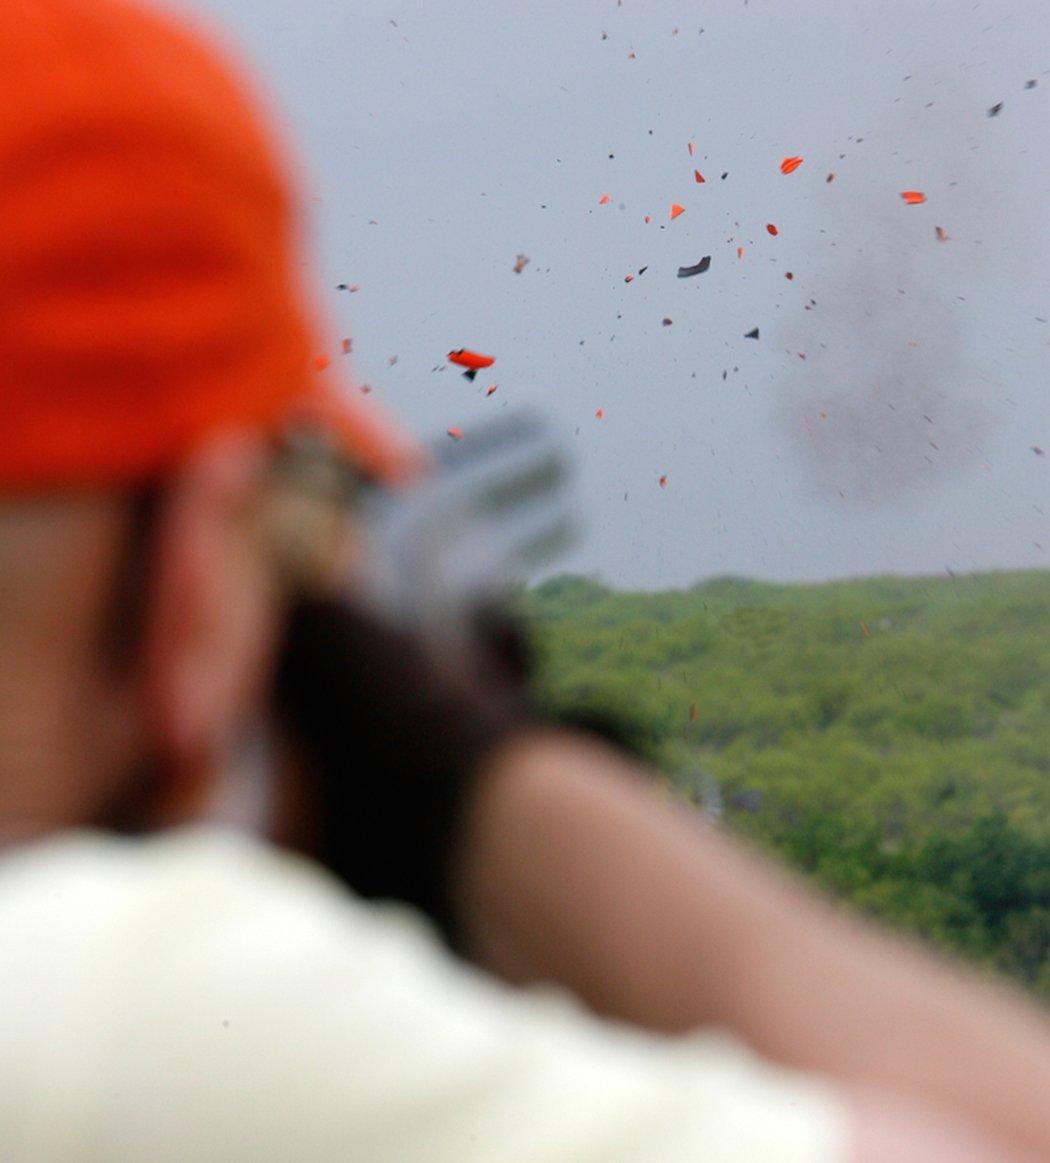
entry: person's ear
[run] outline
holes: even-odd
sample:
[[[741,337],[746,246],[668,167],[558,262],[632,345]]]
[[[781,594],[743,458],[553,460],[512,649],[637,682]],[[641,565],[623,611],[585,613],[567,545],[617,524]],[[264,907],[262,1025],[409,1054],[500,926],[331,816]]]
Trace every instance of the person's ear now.
[[[254,435],[231,434],[213,437],[184,464],[166,490],[157,525],[151,589],[144,639],[144,682],[150,733],[162,759],[176,772],[194,772],[222,762],[222,752],[241,730],[265,679],[277,629],[277,597],[273,574],[259,541],[257,516],[267,465],[265,442]]]

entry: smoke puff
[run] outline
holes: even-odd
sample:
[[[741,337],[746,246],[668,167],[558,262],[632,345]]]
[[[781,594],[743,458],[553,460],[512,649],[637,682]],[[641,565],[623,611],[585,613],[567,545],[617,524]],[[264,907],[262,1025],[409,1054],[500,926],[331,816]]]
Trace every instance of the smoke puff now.
[[[987,390],[982,352],[972,350],[971,336],[985,296],[995,296],[997,280],[1008,294],[1013,274],[996,266],[996,235],[1008,222],[1013,231],[1032,211],[1003,204],[1004,160],[961,149],[969,121],[961,112],[956,123],[943,112],[937,132],[915,120],[885,129],[886,137],[922,163],[923,186],[933,192],[926,206],[906,208],[895,195],[874,140],[871,155],[858,155],[848,188],[844,181],[831,187],[842,195],[828,198],[826,224],[827,251],[810,254],[810,272],[802,290],[816,299],[778,330],[777,339],[789,350],[790,371],[776,379],[775,421],[787,446],[816,493],[822,498],[866,506],[882,505],[973,471],[997,422]],[[945,224],[949,240],[939,241],[934,226]]]

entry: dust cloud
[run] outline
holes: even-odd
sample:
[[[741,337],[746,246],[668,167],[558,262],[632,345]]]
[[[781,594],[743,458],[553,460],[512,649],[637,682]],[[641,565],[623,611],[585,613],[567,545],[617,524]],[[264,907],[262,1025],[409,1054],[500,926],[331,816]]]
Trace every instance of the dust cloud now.
[[[929,199],[921,206],[906,206],[878,163],[878,143],[873,143],[872,160],[856,178],[855,196],[829,203],[825,250],[819,257],[802,318],[781,325],[776,336],[792,363],[778,380],[775,423],[814,494],[850,505],[873,506],[895,503],[919,489],[932,490],[977,467],[999,421],[986,389],[990,372],[972,338],[984,304],[1027,275],[996,266],[1000,232],[1019,230],[1024,207],[1009,205],[1007,163],[991,148],[983,165],[979,143],[974,145],[972,109],[967,116],[943,115],[934,128],[917,120],[897,125],[883,136],[893,153],[923,160],[898,169],[901,175],[921,171]]]

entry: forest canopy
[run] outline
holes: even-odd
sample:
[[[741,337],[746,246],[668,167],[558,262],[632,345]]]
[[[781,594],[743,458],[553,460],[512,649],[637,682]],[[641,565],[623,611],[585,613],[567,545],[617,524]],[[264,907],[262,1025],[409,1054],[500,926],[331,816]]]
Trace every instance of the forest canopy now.
[[[687,591],[632,593],[614,591],[587,577],[557,576],[525,592],[521,604],[533,627],[540,701],[550,710],[617,720],[621,732],[678,792],[719,813],[726,826],[755,839],[856,907],[1016,980],[1050,1001],[1050,572],[1032,571],[938,578],[881,578],[816,585],[771,585],[730,577],[705,582]]]

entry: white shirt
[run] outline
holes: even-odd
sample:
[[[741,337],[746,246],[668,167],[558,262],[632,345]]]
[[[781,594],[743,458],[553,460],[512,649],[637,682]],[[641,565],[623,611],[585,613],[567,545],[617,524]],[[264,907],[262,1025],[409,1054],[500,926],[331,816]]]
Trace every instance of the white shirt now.
[[[8,853],[0,863],[0,1153],[5,1163],[114,1160],[360,1161],[364,1163],[738,1163],[838,1163],[846,1158],[846,1121],[838,1096],[824,1084],[768,1066],[722,1035],[665,1040],[591,1018],[562,994],[510,990],[448,956],[425,921],[403,907],[365,905],[310,862],[216,827],[197,827],[132,842],[89,832],[66,834]]]

